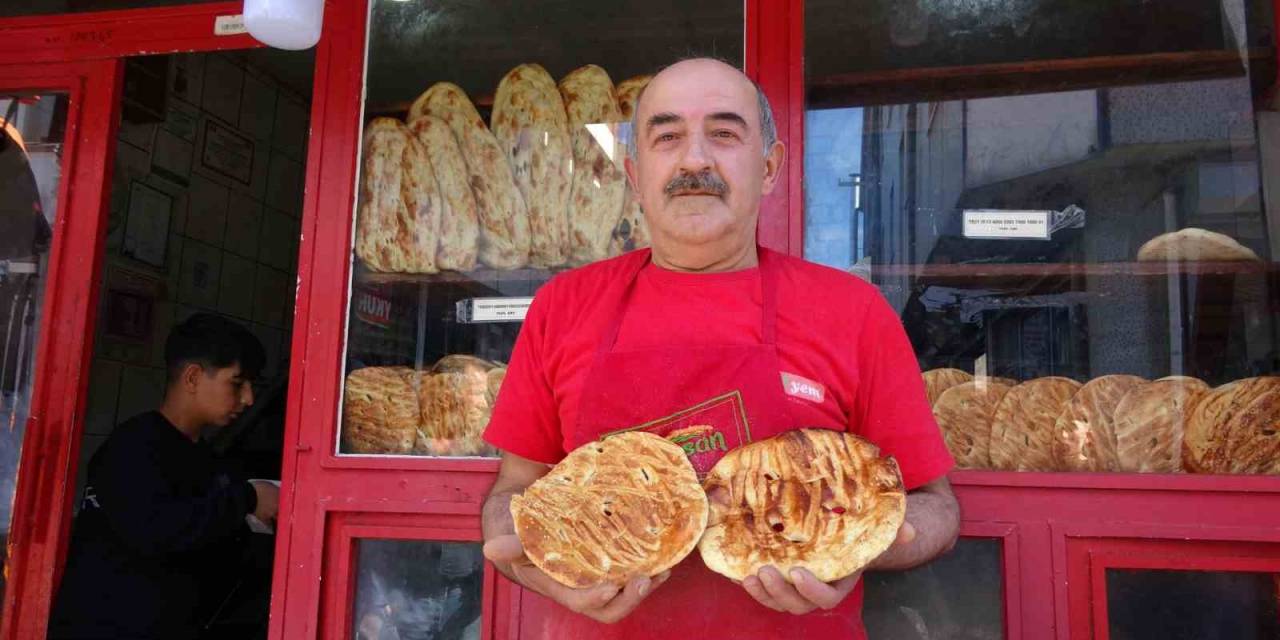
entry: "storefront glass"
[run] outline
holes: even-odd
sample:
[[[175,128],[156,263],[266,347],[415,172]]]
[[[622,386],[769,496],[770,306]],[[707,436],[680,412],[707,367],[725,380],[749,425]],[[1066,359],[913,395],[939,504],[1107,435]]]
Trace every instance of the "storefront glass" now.
[[[806,2],[805,256],[871,281],[898,311],[917,354],[934,411],[961,469],[1247,474],[1280,473],[1280,322],[1276,256],[1280,246],[1280,210],[1273,204],[1280,163],[1269,150],[1280,136],[1280,119],[1270,103],[1276,71],[1271,3],[1247,0],[1180,2],[1176,11],[1137,0],[1102,3],[1038,0],[1014,6],[908,0],[901,2]]]
[[[1002,543],[996,539],[962,538],[950,553],[925,566],[902,572],[872,572],[865,575],[866,595],[863,616],[869,637],[902,640],[1001,640],[1006,637],[1004,629]]]
[[[622,161],[630,108],[646,74],[682,55],[707,54],[742,64],[744,6],[739,2],[633,4],[488,2],[416,3],[376,0],[371,3],[362,158],[353,235],[353,265],[342,428],[337,447],[341,454],[495,456],[480,439],[529,301],[539,287],[560,270],[617,255],[647,243],[639,208],[628,195]]]
[[[480,639],[483,560],[479,544],[369,539],[360,541],[357,546],[357,584],[351,637],[361,640],[476,640]]]
[[[1151,638],[1166,640],[1197,640],[1207,638],[1231,638],[1241,640],[1261,640],[1280,637],[1280,614],[1277,609],[1277,595],[1280,591],[1280,575],[1263,573],[1110,569],[1106,576],[1109,637],[1115,640],[1140,640]]]

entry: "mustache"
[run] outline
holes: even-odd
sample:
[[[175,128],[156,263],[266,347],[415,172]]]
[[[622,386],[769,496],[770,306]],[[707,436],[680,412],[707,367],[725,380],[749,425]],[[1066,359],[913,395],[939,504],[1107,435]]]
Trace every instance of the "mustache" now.
[[[723,198],[728,192],[729,188],[726,181],[709,169],[693,173],[681,173],[668,182],[664,189],[664,193],[668,198],[688,192],[706,192]]]

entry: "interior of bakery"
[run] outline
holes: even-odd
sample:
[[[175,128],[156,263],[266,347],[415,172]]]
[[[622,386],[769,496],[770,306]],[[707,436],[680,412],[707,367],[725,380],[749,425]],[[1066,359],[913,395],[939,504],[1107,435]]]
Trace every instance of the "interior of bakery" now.
[[[138,414],[158,407],[165,391],[164,343],[171,329],[196,313],[213,313],[248,329],[264,347],[265,365],[254,385],[254,403],[231,424],[204,436],[224,461],[248,478],[280,480],[284,421],[311,96],[315,51],[256,50],[133,57],[125,62],[123,97],[112,178],[95,336],[74,502],[78,514],[90,460],[116,425]],[[237,576],[206,623],[213,637],[240,638],[265,637],[274,536],[268,531],[251,535]]]

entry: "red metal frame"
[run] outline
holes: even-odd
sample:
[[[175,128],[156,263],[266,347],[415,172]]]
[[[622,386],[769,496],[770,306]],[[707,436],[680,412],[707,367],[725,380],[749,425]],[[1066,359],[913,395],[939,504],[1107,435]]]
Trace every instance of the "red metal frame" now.
[[[341,637],[350,627],[350,597],[355,577],[351,542],[362,537],[479,541],[479,507],[496,468],[496,461],[341,457],[334,455],[342,377],[354,185],[359,144],[366,9],[362,0],[330,0],[317,56],[311,122],[315,132],[308,149],[283,475],[285,482],[272,597],[271,638]],[[19,533],[0,639],[42,637],[56,571],[65,545],[76,461],[92,327],[112,134],[123,56],[260,47],[250,36],[214,37],[213,18],[240,12],[238,1],[184,7],[0,20],[0,53],[23,68],[0,67],[0,87],[33,86],[82,92],[73,100],[62,203],[52,264],[57,282],[46,301],[50,329],[41,334],[36,393],[14,514]],[[1152,553],[1173,567],[1273,571],[1280,515],[1272,506],[1280,493],[1280,478],[957,472],[952,478],[964,509],[962,535],[1002,541],[1006,632],[1009,638],[1073,638],[1097,632],[1097,568],[1150,560]],[[769,94],[788,153],[786,176],[762,209],[759,237],[765,245],[795,255],[803,254],[804,8],[800,1],[745,0],[745,69]],[[525,607],[521,591],[489,570],[486,574],[486,638],[514,637],[537,606]],[[1216,539],[1253,553],[1228,554]]]
[[[26,425],[9,541],[12,558],[0,625],[0,638],[39,637],[44,631],[55,571],[64,547],[68,519],[49,518],[49,505],[69,506],[74,483],[74,457],[79,445],[79,430],[74,427],[83,409],[96,308],[98,280],[94,273],[99,259],[105,227],[102,216],[109,179],[113,136],[102,134],[114,130],[121,65],[116,60],[32,65],[0,65],[0,90],[37,90],[69,94],[69,103],[56,216],[38,344],[30,415]]]

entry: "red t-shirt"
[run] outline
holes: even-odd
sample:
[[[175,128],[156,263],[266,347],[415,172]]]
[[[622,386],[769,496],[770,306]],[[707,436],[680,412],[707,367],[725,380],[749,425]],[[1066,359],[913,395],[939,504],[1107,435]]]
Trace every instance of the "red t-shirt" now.
[[[849,430],[870,440],[898,461],[906,488],[913,489],[944,475],[953,465],[929,406],[917,361],[897,315],[873,286],[844,272],[774,253],[779,270],[777,298],[777,348],[783,373],[821,384],[821,403],[813,392],[787,394],[798,428],[807,426]],[[635,252],[558,275],[539,290],[524,322],[485,437],[495,447],[532,460],[554,465],[569,449],[579,401],[600,340],[624,290],[629,261],[646,258],[648,252]],[[658,345],[758,344],[761,340],[761,280],[758,268],[725,273],[695,274],[668,271],[650,263],[642,269],[631,292],[615,350]],[[661,381],[636,381],[640,386]]]

